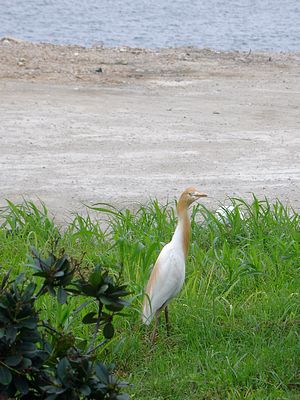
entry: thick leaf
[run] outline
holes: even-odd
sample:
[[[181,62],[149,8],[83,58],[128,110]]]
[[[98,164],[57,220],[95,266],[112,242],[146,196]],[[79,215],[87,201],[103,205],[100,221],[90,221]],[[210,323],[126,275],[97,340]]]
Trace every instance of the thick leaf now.
[[[101,286],[99,290],[98,289],[97,295],[99,295],[105,293],[106,289],[107,290],[109,286],[110,285],[104,284],[102,285]]]
[[[24,292],[23,298],[26,302],[27,301],[31,300],[33,294],[36,288],[36,284],[32,282],[30,283],[29,283]]]
[[[34,257],[38,259],[39,257],[38,251],[32,246],[30,246],[30,249]]]
[[[84,324],[88,324],[95,323],[97,321],[97,317],[96,319],[95,317],[97,313],[94,311],[92,312],[90,312],[83,317],[82,321]]]
[[[114,302],[106,296],[102,295],[101,296],[100,294],[99,299],[104,305],[110,305]]]
[[[115,291],[109,295],[116,297],[121,297],[126,296],[132,293],[126,290],[118,290],[116,291]]]
[[[96,374],[98,378],[99,378],[102,383],[108,384],[109,382],[109,376],[108,372],[106,368],[103,364],[99,363],[96,363],[95,368]]]
[[[36,264],[27,264],[25,265],[31,268],[38,271],[42,271],[41,267],[40,267],[39,263],[34,263]]]
[[[80,295],[81,293],[81,287],[78,288],[80,289],[74,288],[68,288],[67,290],[68,292],[73,294]],[[93,301],[92,299],[91,301]]]
[[[40,340],[40,336],[38,332],[31,329],[22,329],[19,335],[19,337],[22,341],[26,341],[36,342]]]
[[[48,276],[47,275],[45,272],[39,271],[41,272],[37,272],[33,274],[33,276],[37,276],[44,277],[44,278]]]
[[[89,396],[91,393],[91,391],[90,387],[86,384],[84,384],[84,385],[80,387],[80,392],[85,396]]]
[[[4,385],[5,386],[9,385],[12,380],[12,375],[8,368],[7,368],[0,366],[0,384]]]
[[[24,377],[20,376],[15,376],[14,379],[14,383],[16,387],[20,392],[23,395],[27,394],[29,390],[29,387],[27,381]]]
[[[9,269],[9,270],[3,278],[2,281],[0,288],[3,289],[4,289],[5,286],[8,281],[12,268]]]
[[[116,396],[116,400],[130,400],[130,396],[126,393],[122,393],[124,394],[119,394]]]
[[[69,267],[68,255],[66,253],[64,256],[59,259],[58,259],[56,263],[56,267],[57,269],[61,269],[63,266],[65,270],[66,269]]]
[[[51,254],[46,258],[48,259],[40,259],[41,263],[43,263],[46,267],[51,268],[55,263],[56,259],[54,255],[52,254]]]
[[[59,362],[57,366],[57,374],[60,379],[64,384],[64,385],[69,386],[69,379],[70,373],[72,370],[70,363],[66,357],[63,357]]]
[[[56,293],[54,289],[51,285],[47,285],[47,289],[51,296],[55,297],[56,295]]]
[[[104,282],[112,286],[115,286],[113,278],[106,272],[103,276]]]
[[[66,302],[67,296],[67,292],[61,287],[59,287],[57,291],[57,298],[59,303],[61,304],[65,304]]]
[[[20,326],[30,329],[35,329],[37,324],[37,321],[35,317],[31,317],[20,321],[19,324]]]
[[[121,311],[124,307],[123,305],[114,303],[115,304],[106,305],[106,308],[110,311],[116,312]]]
[[[116,299],[114,303],[115,304],[117,304],[122,305],[126,307],[129,306],[130,303],[128,303],[130,302],[124,299]]]
[[[114,333],[114,328],[113,326],[110,322],[106,324],[103,329],[103,334],[106,339],[111,339],[113,337]]]
[[[39,350],[38,349],[37,353],[34,358],[34,367],[37,368],[41,368],[41,367],[44,363],[49,357],[49,353],[45,351]]]
[[[95,297],[96,293],[96,289],[92,286],[87,284],[85,284],[81,286],[77,286],[80,291],[81,291],[88,296],[90,296]]]
[[[56,278],[58,278],[64,276],[64,271],[59,271],[55,273],[54,276]]]
[[[17,347],[20,352],[28,352],[30,353],[36,351],[36,345],[34,343],[30,342],[24,342],[17,346]]]
[[[129,386],[128,382],[124,381],[118,381],[118,386],[121,387],[128,387]]]
[[[17,354],[15,355],[11,355],[7,357],[6,357],[4,361],[6,365],[13,367],[17,366],[22,360],[24,358],[21,355]]]
[[[67,286],[65,285],[69,284],[72,280],[73,275],[73,271],[72,271],[68,273],[65,273],[64,277],[63,277],[60,279],[61,285]]]
[[[6,330],[6,338],[10,343],[14,343],[18,332],[18,329],[14,326],[9,326]]]
[[[50,399],[51,398],[55,399],[58,397],[56,396],[63,393],[67,390],[66,388],[62,388],[59,382],[54,382],[54,386],[46,385],[47,386],[42,386],[42,389],[48,394],[52,394],[47,397],[46,398],[46,399]],[[53,396],[55,397],[50,397]]]
[[[25,370],[29,368],[30,366],[31,368],[32,363],[31,359],[27,358],[24,357],[19,368],[25,369]]]
[[[17,286],[14,281],[12,286],[14,291],[6,292],[6,296],[8,303],[9,304],[15,306],[18,301],[18,296],[19,298],[20,293]]]

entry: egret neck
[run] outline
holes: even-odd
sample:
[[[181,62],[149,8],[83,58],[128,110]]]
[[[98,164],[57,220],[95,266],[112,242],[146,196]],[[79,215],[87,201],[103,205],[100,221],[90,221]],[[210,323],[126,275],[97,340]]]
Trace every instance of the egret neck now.
[[[180,248],[181,248],[184,254],[185,259],[186,258],[188,254],[190,235],[190,221],[188,211],[188,206],[184,200],[185,199],[180,199],[177,206],[178,223],[175,231],[173,237],[172,241]]]

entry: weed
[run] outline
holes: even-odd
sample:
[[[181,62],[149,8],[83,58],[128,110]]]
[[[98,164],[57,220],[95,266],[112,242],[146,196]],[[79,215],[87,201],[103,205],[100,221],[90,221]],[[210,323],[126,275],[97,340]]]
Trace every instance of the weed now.
[[[10,202],[1,215],[0,246],[0,261],[5,271],[12,264],[15,273],[26,272],[26,255],[29,245],[34,245],[43,250],[50,250],[53,242],[70,254],[84,255],[82,262],[83,273],[97,262],[112,270],[112,274],[121,274],[133,293],[133,300],[125,318],[116,320],[115,328],[118,334],[102,352],[107,362],[115,360],[120,375],[133,384],[132,398],[147,400],[170,399],[298,399],[300,383],[300,347],[299,343],[300,321],[300,218],[298,213],[277,201],[272,205],[267,199],[259,200],[254,196],[251,204],[239,199],[231,199],[231,208],[226,208],[223,218],[201,205],[195,206],[192,211],[192,235],[185,284],[180,296],[170,304],[171,336],[166,338],[164,328],[159,333],[159,339],[153,349],[146,339],[147,333],[141,323],[140,312],[144,286],[160,250],[171,238],[176,225],[174,204],[160,205],[156,200],[141,206],[134,212],[128,209],[118,210],[106,204],[98,204],[90,208],[86,216],[76,215],[63,231],[56,228],[44,205],[40,209],[28,201],[18,206]],[[84,342],[90,333],[80,322],[80,313],[71,316],[67,305],[54,307],[50,300],[41,306],[45,314],[72,332]],[[94,310],[88,304],[84,312]]]

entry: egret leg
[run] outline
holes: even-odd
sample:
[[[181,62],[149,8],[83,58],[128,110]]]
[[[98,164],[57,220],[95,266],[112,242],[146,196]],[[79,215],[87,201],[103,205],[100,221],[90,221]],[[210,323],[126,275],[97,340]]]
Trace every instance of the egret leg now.
[[[169,318],[168,307],[167,305],[164,309],[165,316],[166,326],[167,332],[167,336],[170,336],[170,327]]]
[[[154,343],[156,336],[157,332],[158,322],[160,313],[158,310],[155,315],[155,319],[154,328],[150,339],[152,344]]]

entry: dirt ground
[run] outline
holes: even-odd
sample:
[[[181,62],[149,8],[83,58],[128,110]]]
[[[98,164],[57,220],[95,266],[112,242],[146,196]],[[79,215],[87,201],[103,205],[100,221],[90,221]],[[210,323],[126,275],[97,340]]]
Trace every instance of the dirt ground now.
[[[57,46],[46,44],[33,44],[10,38],[2,38],[0,45],[0,204],[5,204],[5,198],[21,202],[22,196],[35,200],[41,197],[60,221],[66,220],[71,211],[84,209],[83,203],[107,202],[120,206],[135,207],[137,203],[156,197],[163,202],[176,196],[187,186],[194,185],[211,196],[204,203],[214,208],[228,196],[241,196],[249,200],[252,191],[260,197],[278,198],[299,210],[300,172],[300,53],[252,53],[234,52],[226,53],[190,48],[151,50],[122,48],[110,49],[101,47]]]

